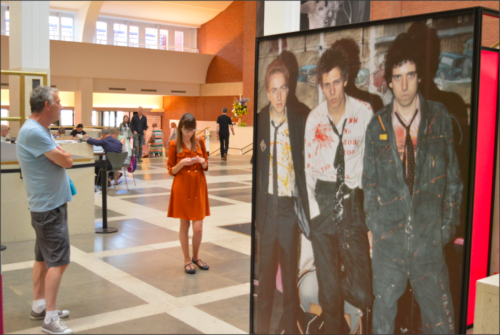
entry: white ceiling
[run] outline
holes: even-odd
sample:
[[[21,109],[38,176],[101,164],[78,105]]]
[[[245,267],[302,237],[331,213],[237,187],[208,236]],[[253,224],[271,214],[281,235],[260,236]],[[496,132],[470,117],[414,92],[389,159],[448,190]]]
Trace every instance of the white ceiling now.
[[[227,8],[233,1],[104,1],[100,15],[142,21],[150,21],[168,24],[174,24],[191,27],[199,27],[212,19]],[[67,11],[76,12],[88,1],[50,1],[50,8],[56,10],[62,10]],[[8,1],[2,1],[2,3],[8,3]]]

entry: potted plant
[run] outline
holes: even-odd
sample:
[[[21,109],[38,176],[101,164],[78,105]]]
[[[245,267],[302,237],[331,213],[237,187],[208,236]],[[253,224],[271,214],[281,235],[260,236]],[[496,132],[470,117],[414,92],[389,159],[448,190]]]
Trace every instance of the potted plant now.
[[[247,104],[250,99],[248,98],[242,98],[240,94],[239,100],[238,98],[234,98],[232,113],[234,114],[234,116],[238,118],[238,126],[243,127],[247,125],[242,121],[242,117],[248,113],[248,108]]]

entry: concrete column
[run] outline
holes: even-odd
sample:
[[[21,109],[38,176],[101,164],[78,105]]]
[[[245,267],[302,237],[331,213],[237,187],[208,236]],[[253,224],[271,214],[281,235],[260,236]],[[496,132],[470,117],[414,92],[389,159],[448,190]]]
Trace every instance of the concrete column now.
[[[9,2],[10,12],[9,64],[10,70],[17,71],[42,72],[48,74],[48,85],[50,85],[50,52],[49,29],[49,11],[50,13],[49,1],[13,1]],[[20,116],[20,76],[9,76],[9,83],[10,116]],[[25,116],[29,117],[31,113],[29,101],[29,96],[33,86],[33,79],[39,79],[41,85],[43,81],[41,77],[26,77],[25,84],[24,102],[25,108]],[[20,122],[10,122],[11,135],[17,137],[20,126]]]
[[[93,78],[79,78],[78,89],[75,93],[75,125],[82,123],[85,127],[92,126],[93,95]]]
[[[264,35],[272,35],[296,31],[300,31],[300,1],[265,1],[264,16]]]
[[[93,39],[95,34],[96,28],[96,24],[102,5],[104,1],[85,1],[85,3],[78,11],[75,18],[75,22],[76,34],[77,38],[76,41],[79,42],[93,43]]]

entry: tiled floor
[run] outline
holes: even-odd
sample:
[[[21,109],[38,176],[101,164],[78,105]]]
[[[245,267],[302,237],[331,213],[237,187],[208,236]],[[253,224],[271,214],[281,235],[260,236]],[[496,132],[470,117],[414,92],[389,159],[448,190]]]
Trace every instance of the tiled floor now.
[[[251,216],[251,173],[250,156],[230,156],[227,162],[221,162],[219,157],[213,158],[207,178],[212,216],[205,218],[203,241],[199,256],[211,266],[209,271],[199,271],[193,276],[185,275],[183,268],[183,257],[178,238],[179,220],[165,217],[173,178],[168,173],[166,160],[162,158],[145,159],[135,173],[136,187],[130,177],[128,193],[124,182],[108,190],[108,226],[118,228],[118,233],[106,235],[88,234],[71,236],[71,263],[63,278],[58,300],[58,308],[72,311],[66,324],[78,333],[101,334],[121,333],[126,334],[144,333],[183,334],[206,333],[245,333],[249,331],[250,237],[247,232]],[[32,275],[34,240],[10,244],[2,255],[4,287],[4,319],[6,333],[41,333],[41,322],[29,320],[32,298]],[[100,227],[102,219],[101,195],[95,196],[96,227]]]

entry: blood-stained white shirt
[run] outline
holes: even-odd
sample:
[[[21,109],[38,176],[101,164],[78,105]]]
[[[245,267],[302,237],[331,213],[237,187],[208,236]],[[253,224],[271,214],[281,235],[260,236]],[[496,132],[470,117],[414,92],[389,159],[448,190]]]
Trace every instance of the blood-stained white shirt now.
[[[311,219],[320,214],[319,207],[315,197],[315,189],[317,180],[332,182],[337,182],[337,172],[333,165],[335,155],[340,138],[334,132],[329,121],[330,117],[328,113],[327,101],[324,101],[311,111],[307,119],[305,133],[305,170]],[[347,119],[344,130],[343,140],[345,160],[345,183],[350,188],[361,188],[363,166],[364,144],[366,130],[369,123],[374,114],[369,103],[350,97],[346,95],[345,113],[337,124],[339,128],[344,124],[344,120]]]

